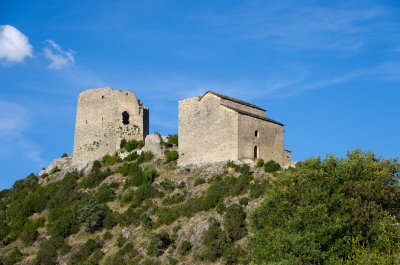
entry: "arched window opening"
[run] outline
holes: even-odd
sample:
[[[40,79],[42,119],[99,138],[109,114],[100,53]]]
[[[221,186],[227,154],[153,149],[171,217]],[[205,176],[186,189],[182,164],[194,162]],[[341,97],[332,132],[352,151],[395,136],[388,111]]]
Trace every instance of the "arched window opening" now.
[[[122,112],[122,122],[124,125],[128,125],[129,123],[129,113],[127,111],[123,111],[125,112]]]
[[[102,95],[102,99],[104,99],[104,95]]]
[[[258,157],[258,150],[257,146],[254,146],[253,155],[254,159],[257,159]]]
[[[255,137],[259,137],[259,133],[258,130],[255,130]]]

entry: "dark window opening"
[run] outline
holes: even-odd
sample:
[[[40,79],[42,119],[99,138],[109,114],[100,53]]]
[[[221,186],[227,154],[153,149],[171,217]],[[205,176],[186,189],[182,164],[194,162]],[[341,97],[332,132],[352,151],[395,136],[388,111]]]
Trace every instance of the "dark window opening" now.
[[[258,157],[258,150],[257,146],[254,146],[253,155],[254,159],[257,159]]]
[[[129,113],[126,111],[125,110],[122,114],[122,122],[124,125],[128,125],[129,123]]]
[[[102,99],[104,99],[104,95],[102,95]]]
[[[259,137],[259,133],[258,130],[255,130],[255,137]]]
[[[125,96],[128,96],[128,93],[125,93]]]

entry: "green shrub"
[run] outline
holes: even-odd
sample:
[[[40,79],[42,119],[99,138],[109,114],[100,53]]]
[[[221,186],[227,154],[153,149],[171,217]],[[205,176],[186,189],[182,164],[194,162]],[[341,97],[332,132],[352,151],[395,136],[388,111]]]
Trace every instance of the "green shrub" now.
[[[92,188],[98,185],[99,184],[112,173],[110,169],[108,168],[104,171],[101,170],[101,162],[96,160],[93,164],[91,171],[88,176],[85,177],[81,180],[80,185],[83,188]]]
[[[39,227],[38,223],[30,220],[28,220],[25,224],[23,228],[23,230],[20,236],[21,239],[24,244],[29,245],[36,241],[38,235],[37,228]]]
[[[179,146],[178,145],[178,135],[176,134],[172,135],[170,135],[167,137],[167,141],[162,143],[167,147]]]
[[[102,253],[99,253],[103,245],[103,241],[102,243],[98,238],[95,239],[89,239],[81,246],[71,255],[69,260],[69,264],[74,265],[81,264],[86,261],[96,262],[96,264],[103,255]]]
[[[115,193],[112,188],[104,184],[100,186],[94,195],[94,197],[99,203],[103,203],[114,200],[115,198]]]
[[[249,198],[247,197],[241,197],[239,200],[239,204],[243,206],[247,206],[249,202]]]
[[[124,158],[124,161],[132,161],[138,158],[139,156],[137,152],[132,152],[130,153],[129,153],[127,157]]]
[[[196,186],[206,183],[206,180],[203,178],[200,177],[198,178],[194,181],[194,186]]]
[[[213,221],[210,225],[204,236],[203,241],[203,248],[198,256],[202,260],[207,260],[213,262],[217,261],[221,257],[228,242],[227,240],[226,233],[222,230],[217,222]]]
[[[140,222],[143,227],[147,229],[151,229],[153,226],[153,222],[152,220],[146,212],[143,212],[140,216]]]
[[[281,166],[276,162],[272,160],[267,161],[264,165],[264,168],[265,172],[272,173],[280,170],[281,168]]]
[[[222,256],[223,260],[225,264],[238,264],[236,263],[245,264],[250,264],[250,262],[248,259],[247,254],[244,250],[239,247],[235,247],[233,244],[229,244],[225,246]]]
[[[104,156],[103,157],[101,161],[102,165],[106,166],[110,166],[115,164],[118,163],[122,162],[122,160],[119,156],[118,153],[113,154],[112,156],[108,154]]]
[[[250,198],[255,199],[261,197],[265,192],[269,184],[270,183],[266,180],[262,180],[264,181],[260,181],[253,183],[250,184]]]
[[[42,242],[36,255],[34,262],[35,265],[51,265],[58,264],[57,255],[58,257],[58,250],[65,246],[65,243],[63,239],[59,237],[53,237],[49,239]]]
[[[23,255],[21,251],[17,248],[16,248],[5,257],[1,258],[0,259],[0,264],[5,265],[11,265],[16,264],[23,259]]]
[[[142,163],[149,161],[150,161],[154,158],[154,154],[152,152],[148,151],[143,151],[139,156],[137,159],[137,161],[139,164]]]
[[[159,225],[166,224],[168,225],[172,223],[179,218],[179,214],[176,210],[169,208],[159,208],[157,214],[158,217],[157,222]]]
[[[257,159],[256,163],[256,167],[259,167],[260,168],[264,166],[264,160],[262,159]]]
[[[49,212],[48,219],[48,230],[50,234],[54,237],[58,237],[65,238],[72,234],[79,232],[79,223],[77,219],[77,214],[73,211],[67,206],[62,207],[54,208]]]
[[[127,244],[120,248],[114,255],[110,256],[105,260],[105,264],[108,265],[120,265],[137,264],[134,262],[132,262],[132,259],[136,257],[139,253],[138,252],[134,247],[132,243],[127,243]]]
[[[167,150],[164,152],[166,157],[166,162],[176,161],[179,157],[179,155],[178,151],[174,150]]]
[[[231,241],[235,241],[240,239],[247,235],[247,229],[245,224],[246,214],[241,206],[237,204],[233,204],[226,208],[224,218],[224,230],[225,230],[228,237]]]
[[[120,144],[120,148],[125,150],[129,152],[134,151],[132,150],[140,149],[144,146],[144,142],[142,141],[133,140],[129,140],[123,139]]]
[[[106,204],[100,203],[93,198],[90,198],[87,202],[80,204],[78,210],[78,216],[77,216],[80,223],[86,223],[88,231],[92,232],[101,228],[104,226],[104,220],[107,214],[110,210]]]
[[[55,168],[54,166],[50,172],[50,174],[54,174],[61,171],[62,170],[57,167],[59,166],[55,166]]]
[[[226,208],[226,207],[223,201],[221,201],[216,205],[216,209],[217,213],[222,214],[223,214]]]
[[[169,179],[165,179],[160,182],[160,186],[166,191],[171,192],[175,190],[177,186],[177,184]]]
[[[192,244],[189,242],[191,241],[183,240],[180,245],[178,249],[178,251],[179,255],[184,256],[188,254],[192,248]]]
[[[375,157],[373,153],[364,153],[358,150],[348,154],[346,159],[330,156],[323,160],[319,158],[308,159],[292,170],[282,171],[277,179],[271,182],[262,202],[259,207],[254,210],[249,218],[252,230],[249,248],[252,252],[255,264],[262,263],[266,261],[277,264],[321,264],[325,263],[336,264],[342,259],[344,264],[363,264],[351,260],[352,251],[357,247],[351,244],[351,239],[356,239],[366,252],[366,256],[375,253],[397,253],[400,242],[400,232],[397,225],[398,211],[398,203],[400,199],[399,186],[394,174],[399,171],[400,166],[397,160],[385,160]]]
[[[169,196],[167,196],[165,197],[162,202],[165,205],[170,205],[180,203],[184,201],[186,196],[180,193],[177,193]]]
[[[164,253],[164,250],[168,248],[172,241],[169,236],[169,234],[165,231],[163,231],[159,233],[152,233],[149,235],[150,239],[149,246],[148,244],[147,250],[147,254],[151,256],[159,256]]]
[[[228,168],[232,168],[237,172],[243,174],[249,175],[251,174],[249,165],[245,164],[239,165],[234,162],[230,160],[229,160],[226,165]]]
[[[113,237],[111,233],[108,231],[103,235],[103,240],[109,240]]]
[[[118,248],[122,248],[127,241],[127,238],[126,238],[121,234],[120,233],[117,239],[117,244]]]

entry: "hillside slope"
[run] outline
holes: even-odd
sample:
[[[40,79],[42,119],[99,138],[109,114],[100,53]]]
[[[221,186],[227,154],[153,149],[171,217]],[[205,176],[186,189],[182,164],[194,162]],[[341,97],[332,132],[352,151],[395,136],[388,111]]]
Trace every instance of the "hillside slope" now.
[[[296,167],[282,170],[275,163],[237,164],[232,162],[184,168],[176,167],[177,152],[170,146],[163,157],[156,158],[149,152],[137,153],[134,149],[122,160],[118,154],[108,155],[93,163],[91,170],[87,172],[64,172],[54,169],[50,175],[30,176],[15,183],[11,189],[0,192],[0,264],[236,264],[399,264],[400,230],[399,226],[400,208],[400,194],[397,174],[400,170],[398,160],[386,160],[377,158],[371,153],[364,153],[358,150],[350,153],[345,160],[331,156],[323,160],[315,158],[298,163]],[[60,181],[49,181],[54,176],[64,175]]]

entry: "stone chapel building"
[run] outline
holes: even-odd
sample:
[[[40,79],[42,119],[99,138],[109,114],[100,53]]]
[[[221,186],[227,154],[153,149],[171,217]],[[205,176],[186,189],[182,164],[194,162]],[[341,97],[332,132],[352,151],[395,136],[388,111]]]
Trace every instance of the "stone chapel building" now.
[[[227,161],[232,160],[255,159],[273,160],[277,162],[282,166],[290,164],[291,160],[291,152],[284,149],[284,124],[266,117],[266,110],[253,104],[217,93],[212,91],[208,91],[202,96],[198,96],[179,101],[179,127],[178,131],[179,139],[179,153],[180,157],[177,163],[181,166],[192,164]]]

